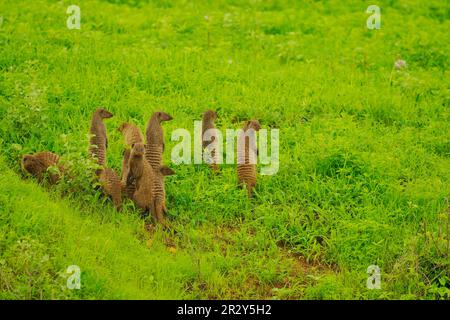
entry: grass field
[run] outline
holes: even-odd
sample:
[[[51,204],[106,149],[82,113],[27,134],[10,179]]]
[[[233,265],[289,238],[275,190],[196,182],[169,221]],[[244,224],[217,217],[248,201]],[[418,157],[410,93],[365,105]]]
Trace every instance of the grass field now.
[[[449,209],[445,199],[450,196],[450,85],[448,66],[450,12],[448,1],[304,1],[120,1],[33,1],[1,0],[0,5],[0,259],[0,299],[432,299],[450,299]],[[180,232],[175,235],[158,227],[150,233],[131,202],[127,201],[123,212],[116,212],[111,202],[91,187],[91,168],[87,159],[88,133],[92,111],[102,105],[115,115],[106,121],[109,139],[108,164],[120,172],[124,144],[118,126],[128,120],[143,128],[153,111],[164,110],[175,118],[164,124],[166,143],[165,162],[177,172],[166,180],[170,224]],[[280,169],[275,176],[259,176],[255,199],[248,201],[245,190],[237,188],[236,165],[223,165],[220,174],[214,176],[206,165],[174,165],[170,160],[171,132],[179,127],[193,131],[193,122],[208,108],[218,111],[218,128],[240,128],[244,119],[257,118],[264,128],[280,129]],[[25,176],[19,165],[21,154],[46,150],[61,154],[77,174],[75,179],[51,188]],[[69,30],[66,25],[68,5],[79,4],[81,11],[81,29]],[[369,30],[366,25],[368,5],[377,4],[381,9],[381,29]],[[66,268],[77,264],[81,270],[81,290],[68,290]],[[370,264],[381,268],[381,289],[368,290],[366,284]],[[408,67],[397,70],[393,65],[398,58],[406,61]]]

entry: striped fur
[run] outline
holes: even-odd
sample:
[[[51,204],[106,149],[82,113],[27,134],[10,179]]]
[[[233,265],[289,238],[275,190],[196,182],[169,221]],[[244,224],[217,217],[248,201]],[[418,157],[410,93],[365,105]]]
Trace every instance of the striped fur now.
[[[163,146],[159,144],[151,144],[147,143],[145,146],[145,157],[147,160],[151,165],[153,169],[154,170],[158,170],[162,163],[163,155]]]
[[[211,110],[208,110],[203,113],[202,123],[202,148],[207,150],[203,151],[209,153],[208,162],[209,167],[215,171],[219,170],[218,162],[218,158],[216,154],[216,147],[217,143],[214,136],[210,141],[203,140],[205,137],[205,132],[210,129],[215,129],[214,121],[217,117],[217,113]]]
[[[133,195],[136,189],[135,179],[131,178],[128,182],[127,180],[129,172],[129,161],[131,153],[130,149],[125,149],[122,164],[121,178],[122,190],[123,194],[127,197],[131,199],[133,198]]]
[[[256,145],[252,146],[250,144],[250,139],[246,135],[245,142],[243,148],[238,148],[237,153],[238,160],[237,169],[238,179],[239,183],[246,186],[249,198],[253,196],[253,191],[256,185],[257,177],[256,165],[257,153]],[[248,129],[252,129],[258,131],[260,128],[259,122],[256,120],[252,120],[245,123],[243,130],[245,133]],[[255,145],[256,143],[256,137],[255,139]]]
[[[46,152],[41,152],[30,155],[31,154],[24,155],[22,158],[22,168],[30,174],[38,179],[38,181],[42,181],[48,168],[52,166],[57,166],[62,173],[63,169],[62,166],[58,165],[60,157],[55,153],[44,151]],[[59,174],[54,173],[50,173],[48,176],[50,184],[54,184],[58,182],[60,178]]]
[[[135,179],[136,189],[133,195],[133,199],[138,207],[145,212],[151,212],[156,220],[155,214],[153,197],[154,191],[154,173],[152,168],[144,156],[144,145],[141,143],[136,143],[132,149],[129,161],[129,171],[127,181],[128,183],[131,179]]]
[[[146,131],[145,157],[153,169],[154,177],[154,183],[153,187],[154,197],[153,205],[154,213],[154,218],[159,222],[164,224],[164,214],[167,210],[165,204],[164,176],[161,172],[161,169],[165,144],[163,130],[161,124],[162,121],[168,121],[173,120],[171,116],[164,112],[159,111],[153,113],[147,124]]]
[[[104,109],[97,109],[94,113],[92,119],[90,130],[90,135],[91,133],[89,152],[90,156],[95,159],[100,166],[106,167],[106,154],[108,143],[107,139],[106,128],[103,122],[103,118],[104,119],[112,117],[111,113]]]
[[[154,171],[155,175],[154,192],[154,202],[155,214],[159,222],[164,223],[164,215],[167,213],[166,200],[164,177],[168,175],[172,175],[176,173],[173,170],[166,166],[161,166],[159,170]]]
[[[161,124],[162,121],[167,121],[172,120],[172,117],[164,112],[160,111],[153,113],[147,124],[146,131],[146,157],[149,162],[154,170],[158,170],[162,163],[163,153],[165,145],[164,139],[164,135],[163,130]]]
[[[99,181],[105,194],[112,198],[113,203],[117,210],[121,210],[122,202],[122,187],[121,182],[118,176],[114,170],[110,168],[105,168],[100,171],[99,177]]]

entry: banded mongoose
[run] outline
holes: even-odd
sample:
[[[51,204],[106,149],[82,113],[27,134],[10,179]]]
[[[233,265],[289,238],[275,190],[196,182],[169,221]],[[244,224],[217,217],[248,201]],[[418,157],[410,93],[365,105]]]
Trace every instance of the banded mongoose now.
[[[129,161],[131,153],[131,149],[125,149],[124,151],[122,165],[121,177],[122,191],[125,195],[127,197],[131,199],[133,198],[133,195],[136,189],[135,181],[131,175],[130,180],[127,184],[128,175],[129,171]]]
[[[129,161],[129,170],[127,178],[127,183],[132,182],[130,181],[135,179],[136,189],[133,195],[133,199],[138,207],[145,212],[151,212],[156,221],[158,219],[155,215],[153,196],[154,192],[154,183],[155,181],[153,169],[144,156],[145,148],[143,143],[136,143],[132,148]]]
[[[148,161],[151,165],[154,170],[158,170],[162,163],[163,153],[165,147],[163,130],[161,124],[162,121],[169,121],[173,119],[171,116],[164,112],[154,112],[148,122],[146,129],[146,137],[145,156]]]
[[[120,212],[122,205],[122,187],[121,182],[119,177],[113,169],[109,168],[102,168],[99,174],[99,181],[105,194],[111,198],[116,209]]]
[[[123,134],[125,142],[125,144],[131,147],[136,143],[143,143],[144,141],[143,135],[141,131],[136,125],[128,123],[124,123],[119,127],[119,131]]]
[[[60,156],[51,152],[46,151],[33,154],[27,154],[23,155],[21,163],[23,169],[36,178],[40,183],[44,178],[46,173],[49,167],[53,166],[57,166],[61,173],[63,169],[62,165],[58,165]],[[49,173],[48,176],[50,184],[55,184],[59,181],[60,177],[59,173]]]
[[[137,143],[143,143],[144,139],[141,131],[136,125],[128,123],[124,123],[119,127],[119,131],[123,134],[126,145],[133,147]],[[121,177],[122,183],[122,187],[125,194],[128,198],[132,198],[136,188],[135,186],[135,182],[131,177],[128,184],[126,180],[128,176],[129,169],[128,164],[130,156],[130,150],[125,148],[123,161],[122,166],[122,172]]]
[[[106,128],[103,122],[103,119],[111,118],[113,115],[108,111],[104,109],[100,108],[94,112],[92,119],[90,130],[91,135],[89,152],[90,156],[96,159],[98,164],[104,167],[106,166],[106,152],[108,145],[107,137],[106,132]],[[98,175],[101,172],[97,172]]]
[[[215,171],[219,170],[218,161],[216,153],[217,142],[215,140],[215,136],[211,137],[210,141],[205,140],[205,132],[210,129],[215,129],[214,121],[217,119],[217,113],[212,110],[208,110],[203,113],[202,124],[202,145],[203,149],[208,149],[207,151],[210,155],[209,159],[210,159],[209,167]]]
[[[159,170],[154,171],[155,175],[154,192],[154,202],[155,214],[159,222],[164,223],[164,216],[167,212],[166,202],[166,198],[164,182],[164,177],[169,175],[173,175],[176,173],[172,169],[166,166],[161,166]]]
[[[238,157],[237,171],[239,184],[247,185],[246,186],[249,198],[253,197],[253,190],[256,184],[257,177],[256,164],[257,155],[256,138],[256,132],[261,128],[260,123],[256,120],[251,120],[246,122],[243,129],[244,133],[252,134],[246,130],[253,129],[254,139],[250,139],[250,137],[246,135],[241,137],[246,139],[240,145],[238,141],[237,157]],[[253,140],[253,143],[250,142]]]

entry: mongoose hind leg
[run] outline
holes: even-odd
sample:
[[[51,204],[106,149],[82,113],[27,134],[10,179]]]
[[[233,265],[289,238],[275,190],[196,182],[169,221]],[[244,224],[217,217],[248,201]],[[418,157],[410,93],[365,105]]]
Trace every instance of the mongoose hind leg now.
[[[157,200],[156,202],[155,200],[155,206],[154,204],[156,219],[157,217],[157,222],[161,223],[161,224],[165,225],[164,210],[166,209],[164,204],[162,202]]]
[[[253,184],[249,183],[248,185],[247,183],[247,187],[248,197],[251,198],[253,197],[253,190],[255,186],[255,184]]]

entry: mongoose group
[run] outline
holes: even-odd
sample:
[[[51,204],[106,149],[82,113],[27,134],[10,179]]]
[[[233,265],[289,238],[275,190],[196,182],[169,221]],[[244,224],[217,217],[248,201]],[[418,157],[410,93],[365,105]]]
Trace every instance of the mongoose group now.
[[[108,141],[106,128],[103,120],[113,117],[112,113],[100,107],[93,113],[90,130],[89,156],[101,167],[95,172],[99,183],[105,195],[110,197],[117,210],[121,210],[123,197],[130,198],[144,214],[151,214],[155,222],[165,225],[165,216],[167,212],[164,176],[175,175],[174,171],[163,163],[163,154],[165,147],[162,123],[173,119],[170,115],[162,111],[154,112],[147,123],[145,137],[136,125],[129,123],[124,123],[117,129],[122,133],[126,147],[123,153],[121,177],[107,165],[107,157]],[[22,158],[22,168],[40,181],[47,177],[50,184],[56,184],[60,179],[60,173],[64,173],[64,167],[59,164],[59,156],[51,152],[40,152],[33,154],[25,154]],[[253,196],[253,191],[256,185],[256,165],[254,160],[257,154],[256,145],[251,145],[246,135],[244,147],[238,150],[238,157],[237,172],[239,184],[246,186],[249,198]],[[216,146],[215,136],[208,140],[202,139],[202,146],[205,152],[209,152],[210,159],[206,162],[214,172],[218,172],[219,168],[215,146]],[[214,123],[217,118],[217,113],[211,110],[203,112],[202,127],[202,136],[208,129],[215,129]],[[251,120],[244,123],[244,133],[249,129],[257,131],[261,128],[258,120]],[[47,170],[51,167],[58,167],[58,173]]]

